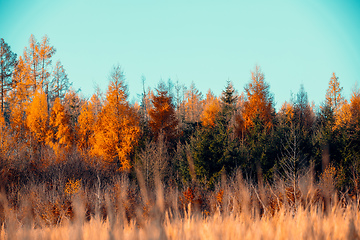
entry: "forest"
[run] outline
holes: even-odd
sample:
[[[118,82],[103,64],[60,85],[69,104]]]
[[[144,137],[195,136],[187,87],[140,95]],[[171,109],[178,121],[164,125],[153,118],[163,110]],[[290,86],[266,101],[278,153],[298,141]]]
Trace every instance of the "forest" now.
[[[259,65],[255,66],[244,89],[234,89],[232,82],[228,80],[220,96],[215,96],[210,88],[206,94],[199,92],[194,82],[189,86],[171,80],[159,82],[155,89],[147,88],[145,77],[142,78],[143,88],[138,102],[130,103],[123,69],[116,64],[110,73],[106,93],[97,88],[91,98],[84,98],[79,90],[74,90],[61,61],[53,62],[56,50],[46,35],[38,42],[32,34],[22,56],[16,56],[4,39],[0,39],[1,78],[0,139],[0,225],[9,232],[9,214],[24,225],[31,214],[31,224],[38,227],[58,225],[68,220],[72,220],[77,213],[75,199],[81,199],[84,221],[97,216],[110,220],[108,228],[112,229],[111,220],[120,215],[131,224],[132,219],[141,226],[139,215],[161,220],[169,218],[169,209],[185,219],[191,208],[204,216],[211,216],[219,212],[245,212],[252,216],[262,216],[281,211],[284,206],[297,214],[308,207],[319,206],[326,212],[333,206],[347,205],[354,200],[358,202],[360,171],[360,90],[355,84],[350,99],[344,99],[339,78],[335,73],[329,73],[328,89],[320,107],[311,103],[303,86],[275,112],[274,97]],[[0,231],[0,238],[7,234]],[[158,228],[162,235],[166,230]]]

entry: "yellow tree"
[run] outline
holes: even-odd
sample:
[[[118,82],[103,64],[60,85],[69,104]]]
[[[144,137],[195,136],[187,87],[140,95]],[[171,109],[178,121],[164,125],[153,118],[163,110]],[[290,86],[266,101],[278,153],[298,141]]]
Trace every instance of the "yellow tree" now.
[[[219,99],[214,96],[210,89],[209,90],[204,101],[204,108],[201,114],[200,119],[203,126],[214,126],[216,118],[221,109],[221,105]]]
[[[115,66],[111,75],[111,79],[107,90],[105,102],[96,122],[94,130],[94,138],[91,151],[93,155],[101,157],[105,163],[111,164],[114,163],[119,163],[119,170],[127,171],[131,168],[130,155],[134,147],[137,142],[140,131],[138,118],[133,108],[130,107],[127,100],[127,89],[124,80],[124,75],[119,66]]]
[[[335,116],[335,121],[334,128],[338,128],[342,127],[347,126],[348,123],[350,123],[352,114],[351,108],[351,104],[349,104],[347,100],[344,100],[344,101],[341,106],[338,110],[336,115]]]
[[[55,52],[55,48],[49,45],[49,38],[45,35],[40,43],[36,41],[34,35],[31,35],[29,42],[29,47],[26,47],[23,54],[25,63],[27,64],[30,69],[30,77],[32,92],[36,91],[39,86],[44,90],[47,95],[48,91],[48,85],[50,73],[51,59]]]
[[[65,111],[64,107],[61,103],[59,98],[56,98],[53,106],[51,112],[49,123],[49,129],[47,138],[47,142],[49,146],[53,148],[53,149],[58,157],[62,150],[68,150],[72,145],[73,139],[73,135],[71,127],[68,113]]]
[[[32,101],[28,105],[26,111],[26,122],[31,134],[31,142],[36,150],[38,146],[42,146],[45,144],[48,130],[48,111],[46,94],[41,89],[37,90],[32,98]]]
[[[350,108],[351,118],[352,122],[357,124],[358,123],[360,122],[360,89],[357,88],[357,86],[355,86],[352,92],[352,96],[350,101]]]
[[[78,147],[80,151],[85,152],[90,149],[91,145],[91,141],[93,137],[94,131],[95,118],[95,114],[93,105],[94,105],[92,101],[87,101],[82,107],[77,123],[77,140]]]
[[[289,123],[293,120],[294,114],[294,108],[292,104],[285,101],[282,106],[279,112],[279,116],[280,116],[282,124],[283,123]]]
[[[0,158],[3,157],[4,153],[6,152],[10,145],[8,139],[9,135],[8,134],[8,129],[6,125],[5,119],[1,110],[0,108]]]
[[[269,130],[272,126],[272,122],[274,115],[273,98],[269,91],[269,85],[265,82],[264,75],[261,71],[259,66],[256,66],[254,72],[251,72],[251,80],[249,84],[245,88],[246,98],[242,112],[242,116],[244,120],[244,125],[245,129],[253,128],[255,118],[259,118],[264,125],[265,129]]]
[[[9,94],[9,103],[11,111],[10,112],[10,123],[12,135],[16,144],[20,145],[20,142],[24,142],[27,135],[27,130],[28,130],[25,117],[26,105],[29,98],[29,89],[30,69],[29,67],[20,56],[18,62],[14,70],[13,77],[13,86]]]
[[[338,76],[337,78],[334,72],[332,76],[330,79],[329,84],[326,95],[325,104],[330,107],[334,111],[335,115],[341,107],[344,102],[344,99],[342,95],[341,96],[342,87],[340,87],[340,84],[338,80]]]
[[[186,102],[185,103],[185,110],[186,114],[185,117],[186,121],[191,122],[198,122],[200,121],[200,117],[202,110],[202,96],[201,92],[197,89],[196,88],[194,82],[192,82],[192,83],[189,90],[185,93]]]

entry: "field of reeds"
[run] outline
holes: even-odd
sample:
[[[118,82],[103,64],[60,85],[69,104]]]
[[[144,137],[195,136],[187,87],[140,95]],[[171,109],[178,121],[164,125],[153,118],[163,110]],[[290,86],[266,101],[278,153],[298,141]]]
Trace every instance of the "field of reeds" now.
[[[104,183],[99,176],[98,181],[90,185],[81,179],[58,179],[50,183],[37,183],[29,181],[23,185],[12,185],[0,196],[0,239],[360,239],[360,223],[359,200],[356,193],[348,191],[335,191],[333,178],[324,178],[316,182],[308,175],[300,178],[293,184],[279,180],[270,184],[262,183],[254,184],[244,179],[239,172],[231,177],[223,176],[213,189],[205,189],[195,182],[181,189],[168,184],[163,184],[159,179],[155,179],[153,186],[147,186],[139,172],[135,180],[125,175],[119,175]]]

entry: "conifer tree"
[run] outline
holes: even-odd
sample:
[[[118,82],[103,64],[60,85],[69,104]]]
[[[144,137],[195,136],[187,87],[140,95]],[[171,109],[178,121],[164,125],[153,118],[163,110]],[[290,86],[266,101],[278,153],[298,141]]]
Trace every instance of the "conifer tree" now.
[[[221,98],[220,98],[223,105],[223,110],[226,116],[228,114],[233,114],[233,113],[235,109],[237,98],[235,90],[231,81],[227,80],[227,85],[225,89],[222,93]]]
[[[92,101],[87,101],[82,107],[80,114],[78,118],[77,127],[77,131],[78,147],[81,151],[85,151],[90,149],[92,139],[93,139],[94,130],[94,126],[96,118]]]
[[[331,78],[330,79],[329,84],[326,95],[325,104],[329,106],[333,111],[336,114],[339,109],[344,102],[344,99],[341,93],[343,88],[341,87],[337,77],[336,77],[335,73],[333,73]]]
[[[61,103],[59,98],[56,98],[53,106],[51,112],[49,123],[49,129],[47,139],[48,144],[52,147],[58,157],[62,149],[63,150],[68,150],[72,145],[74,139],[73,136],[72,129],[70,125],[70,118],[68,114],[65,110],[63,105]]]
[[[11,88],[12,84],[12,74],[17,62],[16,57],[17,59],[17,55],[10,50],[10,46],[6,43],[5,42],[3,38],[1,38],[0,41],[0,96],[1,104],[0,111],[4,114],[5,110],[4,109],[4,104],[7,93]]]
[[[46,94],[40,89],[35,92],[33,97],[26,110],[26,122],[31,134],[32,139],[34,144],[36,150],[38,146],[42,146],[45,144],[48,130],[48,110],[46,98]]]
[[[259,66],[256,66],[254,72],[251,72],[251,80],[249,84],[245,88],[246,98],[242,112],[242,116],[244,120],[244,125],[247,130],[255,126],[255,119],[262,121],[264,126],[267,131],[272,127],[273,123],[274,113],[273,102],[273,98],[269,91],[270,86],[265,82],[264,74],[261,71]]]
[[[185,106],[186,115],[185,116],[185,120],[189,122],[199,122],[201,113],[202,111],[202,96],[201,92],[197,89],[194,82],[193,81],[189,89],[185,94],[186,99]]]
[[[204,101],[204,108],[201,114],[201,115],[200,119],[203,126],[205,127],[210,126],[214,126],[217,116],[219,113],[221,109],[220,102],[213,94],[209,88],[209,90]]]
[[[176,138],[178,134],[178,120],[176,116],[174,107],[172,102],[172,98],[169,95],[164,83],[160,83],[156,89],[156,93],[153,97],[152,102],[153,108],[149,109],[149,113],[150,119],[149,124],[152,134],[156,140],[161,135],[163,135],[165,141],[170,141]]]
[[[94,138],[91,151],[93,155],[101,157],[106,164],[118,164],[119,170],[125,171],[129,171],[131,167],[130,154],[137,142],[140,131],[138,118],[133,108],[130,107],[127,100],[127,88],[124,82],[124,76],[120,67],[116,66],[112,72],[110,82],[107,90],[105,102],[96,122],[94,130]]]

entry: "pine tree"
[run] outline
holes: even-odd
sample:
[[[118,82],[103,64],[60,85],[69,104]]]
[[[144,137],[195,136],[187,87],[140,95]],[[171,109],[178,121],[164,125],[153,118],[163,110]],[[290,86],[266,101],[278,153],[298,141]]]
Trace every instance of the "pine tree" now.
[[[197,89],[196,88],[195,83],[193,82],[190,87],[188,91],[185,94],[186,101],[185,104],[185,109],[186,113],[185,118],[186,121],[194,123],[195,122],[199,122],[203,106],[202,105],[202,96],[201,92]]]
[[[223,91],[220,99],[223,105],[223,110],[226,116],[228,114],[233,114],[233,113],[235,109],[237,99],[236,92],[231,81],[227,80],[227,85],[224,91]]]
[[[1,105],[0,111],[4,114],[5,111],[4,106],[5,98],[12,85],[12,74],[17,62],[16,57],[17,59],[17,55],[10,50],[10,46],[6,43],[5,42],[3,38],[1,38],[0,41],[0,91],[1,97],[0,95]]]
[[[160,83],[156,89],[157,94],[153,96],[152,103],[153,107],[149,110],[149,114],[150,118],[149,125],[152,133],[155,139],[158,139],[159,136],[163,134],[165,141],[170,141],[174,139],[178,136],[178,121],[176,116],[174,107],[172,103],[172,99],[165,87],[164,83]]]

